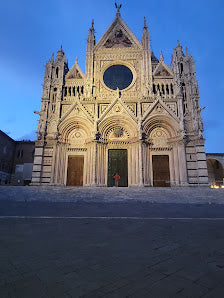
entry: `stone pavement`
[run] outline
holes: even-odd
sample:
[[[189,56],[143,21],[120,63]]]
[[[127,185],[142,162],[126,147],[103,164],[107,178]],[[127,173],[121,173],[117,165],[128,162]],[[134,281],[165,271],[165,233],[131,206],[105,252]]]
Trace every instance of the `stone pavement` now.
[[[137,188],[131,187],[127,188],[123,187],[113,187],[109,188],[103,187],[58,187],[34,187],[25,186],[27,187],[15,186],[0,186],[0,200],[27,201],[37,201],[73,202],[81,201],[82,202],[105,202],[130,201],[158,203],[176,203],[180,204],[184,203],[199,204],[207,203],[224,204],[224,189],[212,189],[208,187],[179,187],[167,188],[135,187]]]
[[[35,297],[173,297],[224,297],[224,207],[222,202],[224,190],[196,189],[174,189],[173,194],[171,189],[124,189],[90,188],[86,189],[58,188],[0,187],[0,297]],[[183,201],[177,203],[178,199]]]

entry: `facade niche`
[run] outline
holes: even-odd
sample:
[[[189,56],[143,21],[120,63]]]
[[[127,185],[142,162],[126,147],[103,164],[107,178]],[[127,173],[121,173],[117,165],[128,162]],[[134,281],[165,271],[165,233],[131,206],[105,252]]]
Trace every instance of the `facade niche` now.
[[[180,72],[182,75],[183,71],[183,63],[180,63]]]
[[[153,86],[153,93],[156,94],[156,87],[154,83]]]
[[[169,96],[169,87],[167,83],[166,86],[166,92]]]
[[[59,74],[59,68],[57,66],[56,71],[56,78],[58,78]]]

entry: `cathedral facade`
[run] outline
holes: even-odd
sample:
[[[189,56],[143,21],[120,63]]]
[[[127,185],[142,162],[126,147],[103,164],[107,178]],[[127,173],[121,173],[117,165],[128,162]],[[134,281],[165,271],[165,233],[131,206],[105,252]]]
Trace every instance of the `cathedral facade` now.
[[[149,31],[145,19],[143,29],[142,38],[140,42],[123,20],[120,14],[120,7],[117,8],[116,18],[99,41],[95,43],[95,31],[93,22],[88,34],[85,75],[79,66],[77,60],[70,70],[62,48],[57,52],[56,60],[52,57],[46,64],[40,112],[36,112],[39,116],[32,181],[32,185],[104,186],[113,186],[115,173],[120,175],[119,186],[173,186],[208,185],[208,176],[203,135],[203,126],[199,101],[199,93],[193,57],[187,52],[183,53],[182,46],[178,43],[174,49],[170,68],[164,61],[162,52],[158,60],[151,51]]]

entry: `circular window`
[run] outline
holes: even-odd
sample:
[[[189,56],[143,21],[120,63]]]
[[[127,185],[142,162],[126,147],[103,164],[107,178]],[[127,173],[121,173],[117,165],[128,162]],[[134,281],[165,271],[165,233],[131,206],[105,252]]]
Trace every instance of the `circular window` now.
[[[112,65],[104,72],[103,79],[104,82],[107,87],[113,90],[116,90],[118,87],[120,91],[126,88],[132,83],[133,79],[133,74],[131,70],[127,67],[123,65]]]

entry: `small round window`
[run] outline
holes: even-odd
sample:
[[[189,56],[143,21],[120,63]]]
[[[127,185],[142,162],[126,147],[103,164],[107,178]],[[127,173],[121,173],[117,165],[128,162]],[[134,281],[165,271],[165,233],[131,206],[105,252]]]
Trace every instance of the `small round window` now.
[[[127,67],[123,65],[111,65],[104,73],[103,78],[105,85],[109,88],[113,90],[116,90],[118,87],[120,91],[126,88],[132,83],[133,79],[133,74],[131,70]]]

